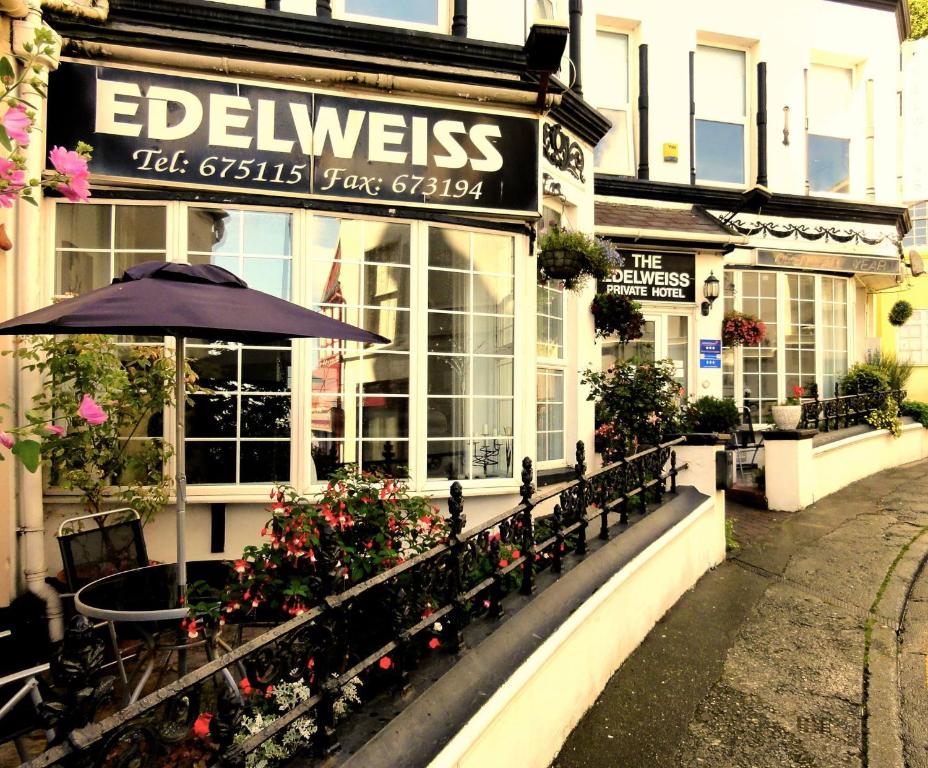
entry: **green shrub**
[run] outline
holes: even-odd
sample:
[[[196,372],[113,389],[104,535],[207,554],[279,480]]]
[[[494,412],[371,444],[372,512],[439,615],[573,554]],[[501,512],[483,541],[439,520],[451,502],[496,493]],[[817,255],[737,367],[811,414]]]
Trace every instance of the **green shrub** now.
[[[882,408],[871,411],[866,418],[867,423],[877,429],[888,429],[895,439],[901,437],[901,422],[899,418],[899,407],[893,397],[887,397],[885,405]]]
[[[890,389],[897,390],[906,389],[909,380],[913,371],[913,364],[907,361],[901,360],[894,354],[880,351],[868,352],[867,363],[877,367],[887,375]]]
[[[908,416],[912,418],[928,429],[928,403],[916,401],[906,400],[900,405],[900,414],[904,416]]]
[[[733,399],[727,398],[722,399],[711,396],[704,396],[683,405],[681,417],[682,428],[690,432],[709,432],[728,433],[733,431],[740,423],[741,415],[738,408]]]
[[[842,379],[840,383],[841,394],[850,394],[884,391],[891,389],[888,375],[878,366],[868,363],[859,363],[854,365]]]
[[[581,382],[591,387],[587,400],[596,401],[597,444],[604,460],[610,462],[635,452],[644,445],[657,445],[664,435],[679,430],[679,408],[680,386],[674,379],[675,367],[670,360],[653,363],[639,361],[618,363],[607,371],[583,370]]]

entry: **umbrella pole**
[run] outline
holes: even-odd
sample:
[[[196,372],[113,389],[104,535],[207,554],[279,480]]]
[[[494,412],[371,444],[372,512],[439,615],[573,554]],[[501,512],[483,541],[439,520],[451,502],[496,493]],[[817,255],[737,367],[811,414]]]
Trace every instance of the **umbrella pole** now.
[[[185,424],[186,396],[184,375],[185,367],[185,338],[178,335],[175,339],[175,404],[176,420],[175,443],[176,487],[177,510],[176,515],[177,554],[177,581],[180,598],[185,602],[187,589],[185,533],[186,493],[185,452]]]

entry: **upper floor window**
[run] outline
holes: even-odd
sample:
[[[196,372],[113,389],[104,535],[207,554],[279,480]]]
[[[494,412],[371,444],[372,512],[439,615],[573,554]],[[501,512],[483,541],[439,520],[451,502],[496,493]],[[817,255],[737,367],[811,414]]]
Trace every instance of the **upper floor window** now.
[[[446,25],[443,16],[444,4],[439,0],[403,0],[399,3],[395,0],[343,0],[343,15],[350,17],[359,17],[359,20],[367,20],[375,22],[383,20],[396,21],[428,28],[433,28]]]
[[[827,65],[812,65],[808,74],[808,153],[807,176],[811,192],[846,193],[850,191],[850,143],[851,129],[854,124],[852,113],[852,69]]]
[[[928,202],[922,202],[915,205],[910,208],[910,214],[912,221],[912,227],[903,240],[903,248],[909,248],[915,246],[921,246],[928,245]]]
[[[746,117],[747,111],[746,78],[746,56],[745,51],[698,45],[695,58],[695,144],[696,176],[699,181],[745,184]]]
[[[596,169],[612,173],[633,174],[633,155],[631,143],[628,73],[628,35],[598,29],[596,36],[595,56],[587,84],[587,94],[590,101],[612,122],[612,127],[594,149],[594,165]]]

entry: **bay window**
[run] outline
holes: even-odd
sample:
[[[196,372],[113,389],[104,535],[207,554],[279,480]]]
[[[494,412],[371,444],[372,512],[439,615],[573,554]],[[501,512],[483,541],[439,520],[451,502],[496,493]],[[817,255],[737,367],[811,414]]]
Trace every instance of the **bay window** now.
[[[103,286],[130,265],[153,259],[218,264],[244,279],[250,286],[390,338],[382,346],[322,338],[253,346],[188,338],[186,353],[204,391],[193,394],[187,408],[187,471],[192,495],[216,493],[216,486],[240,486],[234,495],[245,498],[251,486],[285,481],[302,488],[326,481],[337,468],[347,465],[407,472],[415,488],[442,487],[450,478],[496,485],[517,483],[516,449],[530,436],[534,444],[534,423],[523,438],[516,400],[517,360],[532,350],[517,351],[516,248],[524,242],[511,234],[412,221],[318,213],[295,209],[187,204],[92,203],[81,205],[55,203],[55,293],[79,293]],[[563,321],[552,309],[550,337],[563,348]],[[563,417],[554,414],[548,432],[562,428]],[[170,347],[172,341],[157,337],[145,341]],[[163,427],[159,418],[152,426],[160,439]]]
[[[212,394],[193,394],[186,415],[187,434],[186,449],[188,482],[192,484],[213,484],[287,482],[290,478],[291,343],[257,346],[234,344],[214,344],[207,340],[189,339],[186,347],[192,369],[199,375],[199,383]],[[249,286],[286,300],[292,299],[292,215],[265,211],[192,207],[188,210],[186,260],[192,264],[213,263],[243,278]]]
[[[563,463],[565,456],[565,395],[564,310],[565,292],[555,280],[537,286],[536,354],[539,361],[536,373],[536,460],[540,466],[546,463]]]
[[[846,277],[817,274],[748,270],[726,270],[724,281],[726,288],[725,311],[737,310],[755,316],[766,325],[766,340],[758,347],[728,347],[723,350],[723,394],[749,407],[755,422],[770,422],[770,407],[794,395],[794,387],[801,385],[807,392],[814,383],[823,399],[834,396],[835,384],[847,372],[850,327],[849,318],[853,316],[854,294]]]
[[[850,173],[851,133],[855,124],[852,106],[853,96],[853,72],[850,68],[815,64],[808,71],[808,93],[807,178],[811,192],[846,193],[850,192]]]
[[[747,121],[746,54],[743,50],[698,45],[695,58],[695,155],[696,177],[700,182],[745,183],[746,172],[745,168]]]

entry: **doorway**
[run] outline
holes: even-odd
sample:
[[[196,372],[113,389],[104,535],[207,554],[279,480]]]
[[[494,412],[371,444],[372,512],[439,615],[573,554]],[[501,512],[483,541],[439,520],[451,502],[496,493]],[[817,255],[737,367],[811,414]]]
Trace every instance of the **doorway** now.
[[[683,389],[686,395],[689,391],[690,366],[689,358],[691,319],[686,315],[664,314],[646,314],[642,338],[622,344],[617,338],[612,337],[604,340],[602,347],[602,366],[604,371],[613,366],[619,361],[629,361],[652,362],[669,359],[674,363],[674,377]]]

